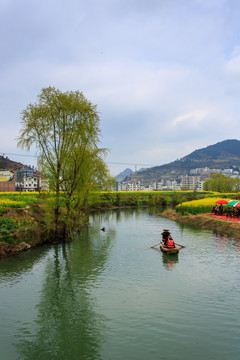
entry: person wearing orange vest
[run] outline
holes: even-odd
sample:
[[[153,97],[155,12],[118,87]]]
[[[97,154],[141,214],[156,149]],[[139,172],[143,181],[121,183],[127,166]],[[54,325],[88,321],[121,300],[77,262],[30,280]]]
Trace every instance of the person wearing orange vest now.
[[[175,244],[171,236],[172,235],[169,235],[165,245],[167,248],[175,248]]]

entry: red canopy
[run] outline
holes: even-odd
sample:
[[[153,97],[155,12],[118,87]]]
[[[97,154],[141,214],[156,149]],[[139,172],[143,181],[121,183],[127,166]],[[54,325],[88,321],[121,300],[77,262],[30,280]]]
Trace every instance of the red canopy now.
[[[235,204],[234,207],[240,207],[240,202],[239,202]]]
[[[226,204],[230,201],[228,201],[224,199],[219,199],[221,200],[218,200],[214,203],[219,204]]]

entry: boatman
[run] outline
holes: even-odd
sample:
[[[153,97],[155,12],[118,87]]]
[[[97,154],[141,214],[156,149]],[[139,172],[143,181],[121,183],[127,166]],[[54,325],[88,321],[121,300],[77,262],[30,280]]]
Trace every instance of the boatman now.
[[[167,239],[168,241],[168,235],[169,237],[170,233],[168,229],[163,229],[163,232],[161,233],[162,237],[162,240],[164,243],[165,246]]]

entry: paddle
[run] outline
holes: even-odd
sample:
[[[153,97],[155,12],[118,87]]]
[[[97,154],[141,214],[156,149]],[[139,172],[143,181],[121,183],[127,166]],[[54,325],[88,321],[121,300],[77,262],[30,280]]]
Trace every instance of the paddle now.
[[[182,247],[183,248],[184,248],[186,247],[180,244],[176,243],[175,244]]]
[[[157,244],[149,247],[152,248],[161,244],[162,243],[159,243]]]
[[[159,243],[157,244],[149,247],[152,248],[161,244],[162,243]],[[183,248],[184,248],[186,247],[180,244],[176,243],[175,244],[182,247]]]

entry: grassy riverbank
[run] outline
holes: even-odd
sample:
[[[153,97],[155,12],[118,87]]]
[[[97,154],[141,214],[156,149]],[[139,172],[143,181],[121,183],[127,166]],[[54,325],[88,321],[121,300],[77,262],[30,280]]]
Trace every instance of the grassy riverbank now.
[[[235,222],[228,220],[224,220],[216,218],[211,217],[211,215],[203,214],[191,215],[193,214],[182,215],[174,210],[167,209],[159,215],[180,223],[196,227],[200,229],[207,229],[219,234],[237,238],[240,238],[240,222]]]
[[[64,224],[66,213],[66,209],[63,205],[61,209],[62,232],[57,239],[54,235],[54,214],[53,207],[55,194],[49,193],[42,194],[34,193],[0,193],[0,257],[2,257],[17,253],[22,250],[37,246],[47,242],[53,242],[66,240],[64,229]],[[153,192],[104,192],[92,193],[89,195],[88,202],[82,202],[82,206],[78,207],[78,226],[73,226],[74,230],[79,229],[79,224],[82,226],[88,222],[88,215],[91,211],[120,208],[133,207],[155,206],[164,207],[174,207],[179,204],[183,204],[190,201],[203,199],[203,198],[216,196],[216,194],[207,192],[182,191],[177,192],[151,191]],[[174,220],[183,222],[183,220],[187,222],[188,217],[180,218],[180,215],[175,213]],[[173,217],[174,212],[164,214]],[[199,222],[200,227],[206,226]],[[83,219],[79,223],[79,218]],[[233,232],[229,234],[235,236]],[[190,223],[193,223],[191,219]]]

